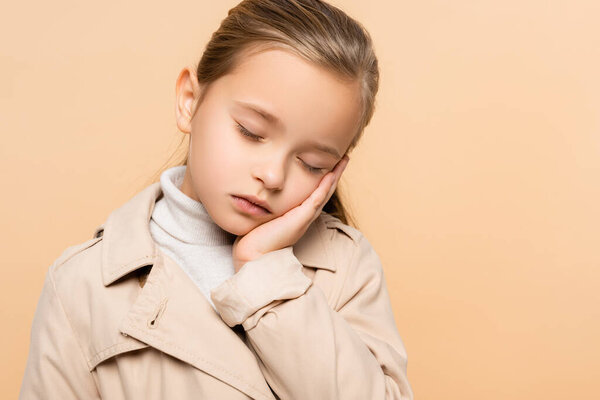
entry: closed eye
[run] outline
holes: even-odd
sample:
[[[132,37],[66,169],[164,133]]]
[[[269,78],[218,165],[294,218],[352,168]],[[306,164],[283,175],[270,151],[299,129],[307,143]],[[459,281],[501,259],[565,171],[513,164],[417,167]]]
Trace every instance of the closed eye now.
[[[323,170],[326,170],[326,168],[319,168],[313,167],[305,163],[304,161],[300,160],[305,167],[312,173],[316,174],[320,174]]]
[[[260,141],[261,137],[253,134],[244,127],[238,123],[236,123],[236,126],[241,133],[246,136],[256,141]]]
[[[262,137],[255,135],[249,131],[239,123],[236,123],[236,126],[240,133],[254,141],[259,141],[263,138]],[[328,168],[319,168],[311,166],[303,161],[304,160],[299,159],[302,164],[309,172],[314,174],[318,174],[323,173],[321,172],[327,169]]]

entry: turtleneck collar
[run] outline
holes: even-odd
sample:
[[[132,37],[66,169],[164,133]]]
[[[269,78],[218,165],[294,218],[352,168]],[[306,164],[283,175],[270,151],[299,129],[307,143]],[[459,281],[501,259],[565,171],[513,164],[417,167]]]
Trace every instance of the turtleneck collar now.
[[[236,236],[224,230],[213,221],[202,203],[189,197],[180,190],[187,165],[172,167],[164,171],[160,177],[160,184],[163,195],[155,204],[152,214],[152,220],[170,235],[184,243],[216,246],[232,245]]]

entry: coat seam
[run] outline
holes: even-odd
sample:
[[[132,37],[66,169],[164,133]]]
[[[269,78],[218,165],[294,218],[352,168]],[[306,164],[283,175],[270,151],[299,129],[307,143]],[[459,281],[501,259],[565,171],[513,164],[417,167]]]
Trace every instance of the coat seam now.
[[[352,254],[349,260],[349,265],[347,269],[346,267],[346,272],[339,289],[336,299],[334,309],[335,311],[339,311],[341,307],[339,305],[340,300],[344,291],[344,289],[351,273],[355,269],[354,266],[358,262],[355,260],[357,251],[358,251],[359,244],[350,238],[353,241],[351,241],[353,249],[352,250]],[[359,242],[361,239],[359,237]]]
[[[55,263],[55,270],[67,262],[76,255],[98,243],[98,242],[103,239],[101,237],[99,238],[87,239],[91,241],[93,241],[87,245],[86,246],[76,250],[73,254],[70,254],[67,258],[63,260],[62,259],[60,263]],[[78,244],[82,246],[83,243]]]
[[[220,366],[211,362],[204,358],[188,351],[184,348],[174,343],[162,340],[158,335],[148,332],[130,324],[129,328],[142,334],[149,336],[153,338],[164,345],[178,349],[195,359],[200,360],[214,367],[232,377],[236,378],[238,381],[243,382],[249,387],[253,389],[263,396],[264,398],[269,399],[269,397],[265,396],[261,390],[245,380]]]
[[[148,260],[152,260],[156,258],[157,254],[156,252],[149,255],[146,255],[137,259],[127,262],[129,263],[123,264],[118,266],[118,269],[114,270],[111,274],[111,282],[115,280],[114,276],[120,276],[123,270],[125,270],[136,264],[140,264],[141,261]],[[143,265],[139,265],[138,268],[142,266]]]
[[[95,380],[90,372],[90,366],[84,351],[83,351],[80,340],[75,330],[74,330],[72,322],[68,314],[65,309],[58,292],[53,275],[53,271],[51,267],[49,276],[51,281],[54,294],[56,297],[59,306],[67,321],[69,325],[69,328],[74,338],[76,343],[79,350],[80,355],[88,368],[88,372],[94,383],[94,387],[96,390],[98,396],[100,396],[100,392]]]
[[[243,324],[243,322],[244,322],[258,311],[254,305],[249,301],[243,293],[244,292],[240,291],[238,286],[233,279],[229,284],[233,288],[234,292],[238,294],[242,300],[246,303],[247,309],[250,310],[250,315],[245,315],[248,313],[245,313],[240,316],[238,314],[238,317],[244,317],[243,321],[239,322],[239,324]],[[239,321],[233,321],[234,323]]]
[[[121,352],[125,352],[131,350],[135,350],[143,348],[149,347],[149,345],[143,342],[137,343],[131,343],[120,342],[111,345],[97,352],[93,355],[89,361],[90,366],[88,367],[92,370],[100,363]],[[113,352],[113,348],[117,348],[117,350]]]

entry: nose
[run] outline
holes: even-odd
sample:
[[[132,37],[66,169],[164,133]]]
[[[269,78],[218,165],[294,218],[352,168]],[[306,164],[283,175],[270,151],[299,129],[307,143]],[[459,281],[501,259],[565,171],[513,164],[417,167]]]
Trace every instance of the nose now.
[[[275,190],[282,190],[285,179],[285,168],[284,161],[275,157],[270,157],[258,162],[254,167],[252,171],[252,177],[261,181],[266,189]]]

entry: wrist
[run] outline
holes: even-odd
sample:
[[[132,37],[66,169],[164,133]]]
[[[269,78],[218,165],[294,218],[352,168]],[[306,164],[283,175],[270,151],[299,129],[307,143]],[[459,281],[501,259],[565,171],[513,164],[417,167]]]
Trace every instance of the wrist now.
[[[264,254],[264,253],[257,252],[253,252],[250,254],[238,255],[234,255],[233,260],[234,260],[234,264],[235,272],[237,273],[243,266],[245,264],[250,261],[252,261],[258,258]]]

